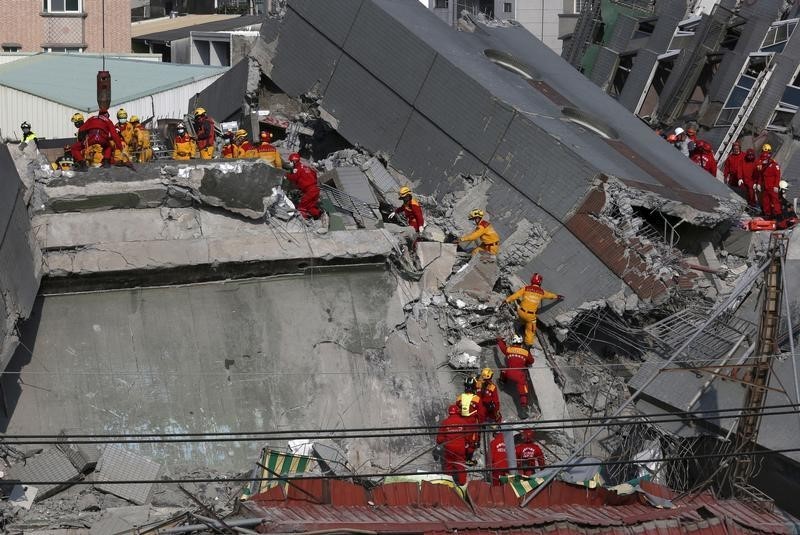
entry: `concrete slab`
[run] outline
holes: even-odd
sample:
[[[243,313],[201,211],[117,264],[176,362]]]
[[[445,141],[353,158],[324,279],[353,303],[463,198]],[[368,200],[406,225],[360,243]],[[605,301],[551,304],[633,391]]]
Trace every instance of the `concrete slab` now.
[[[457,248],[455,244],[448,244],[433,242],[418,242],[416,252],[420,264],[424,270],[420,283],[423,291],[437,291],[445,282],[450,277],[456,258]]]
[[[95,487],[99,490],[113,494],[134,503],[142,505],[150,501],[154,483],[132,484],[110,484],[109,481],[124,481],[153,480],[158,479],[161,471],[161,465],[143,456],[127,450],[121,445],[108,444],[105,448],[98,462],[94,473]]]
[[[19,481],[25,484],[30,484],[38,487],[37,501],[47,498],[68,487],[70,483],[65,483],[61,485],[54,485],[36,484],[40,481],[57,481],[70,482],[78,479],[80,475],[65,454],[55,449],[48,449],[40,454],[28,459],[22,463],[16,464],[10,467],[5,477],[8,481]]]
[[[299,275],[190,285],[47,296],[38,301],[34,321],[27,323],[22,338],[33,353],[18,352],[2,382],[10,416],[0,420],[0,430],[9,434],[57,434],[61,429],[80,428],[83,433],[160,433],[285,430],[299,427],[323,429],[437,424],[454,390],[448,373],[430,373],[431,362],[445,362],[446,347],[435,320],[420,321],[424,343],[412,344],[396,326],[405,317],[398,303],[390,298],[396,290],[395,276],[381,268],[351,267]],[[211,466],[222,472],[248,469],[264,444],[259,440],[219,443],[129,444],[129,450],[164,463],[172,473],[185,466]],[[427,436],[410,441],[380,439],[339,443],[353,467],[375,472],[377,466],[393,466],[410,456],[413,451],[431,446]]]
[[[487,301],[492,297],[492,289],[499,276],[499,269],[495,255],[480,253],[473,256],[470,261],[455,274],[451,276],[446,285],[445,290],[447,294],[458,293],[464,293],[478,300]]]
[[[528,371],[541,414],[541,419],[545,420],[571,418],[562,391],[555,381],[555,375],[543,353],[538,347],[534,347],[533,352],[536,362],[536,366],[531,367]],[[570,439],[574,438],[572,429],[566,428],[561,431]]]

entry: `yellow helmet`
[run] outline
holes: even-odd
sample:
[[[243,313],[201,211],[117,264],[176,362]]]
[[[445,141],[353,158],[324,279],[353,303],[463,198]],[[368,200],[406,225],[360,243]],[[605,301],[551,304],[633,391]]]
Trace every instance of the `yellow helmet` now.
[[[196,117],[202,115],[206,113],[206,111],[204,108],[200,107],[199,107],[194,110],[194,116]]]
[[[124,108],[120,108],[117,112],[116,115],[118,119],[126,119],[128,118],[128,114],[127,112]]]
[[[410,188],[406,186],[404,186],[400,188],[399,193],[399,197],[401,198],[412,194],[412,192]]]
[[[473,219],[477,218],[481,219],[483,218],[485,214],[483,210],[477,209],[473,209],[473,210],[469,212],[469,219]]]
[[[78,113],[73,114],[71,118],[71,122],[75,123],[84,121],[84,117],[81,113],[77,112]]]
[[[761,151],[764,152],[772,152],[772,146],[768,143],[766,143],[762,145]]]
[[[493,372],[489,367],[481,369],[480,378],[483,380],[488,380],[492,379],[493,376]]]
[[[134,115],[130,117],[130,122],[133,123],[139,123],[140,121],[139,117],[135,115]]]
[[[246,130],[242,129],[238,129],[235,134],[236,139],[237,138],[242,137],[246,137],[248,134]]]

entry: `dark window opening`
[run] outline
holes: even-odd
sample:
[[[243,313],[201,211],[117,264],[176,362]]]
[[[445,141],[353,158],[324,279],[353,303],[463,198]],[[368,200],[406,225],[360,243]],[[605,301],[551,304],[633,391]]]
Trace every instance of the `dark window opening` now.
[[[437,9],[445,9],[449,7],[449,0],[436,0],[435,3],[434,7]]]
[[[480,0],[479,5],[480,12],[484,14],[490,18],[494,18],[495,14],[494,13],[494,0]]]
[[[615,72],[610,90],[610,94],[613,96],[618,97],[621,93],[627,80],[633,65],[634,54],[627,54],[625,55],[621,55],[619,59],[619,64]]]
[[[513,12],[513,8],[512,3],[506,2],[504,4],[504,13],[511,13]]]

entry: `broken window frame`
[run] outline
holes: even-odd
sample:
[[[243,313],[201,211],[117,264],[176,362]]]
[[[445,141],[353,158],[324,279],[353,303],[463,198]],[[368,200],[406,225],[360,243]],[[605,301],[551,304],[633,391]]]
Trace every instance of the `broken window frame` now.
[[[788,84],[785,89],[780,101],[776,107],[767,125],[766,129],[770,131],[783,132],[787,132],[795,115],[800,107],[800,66],[798,66],[792,78],[792,83]]]
[[[772,23],[765,36],[759,49],[762,52],[782,53],[784,49],[800,21],[799,17]]]
[[[773,53],[763,52],[758,53],[751,53],[748,58],[738,76],[736,82],[731,88],[723,103],[714,125],[716,127],[728,127],[732,125],[742,106],[747,100],[754,89],[756,80],[761,72],[767,69],[773,57]],[[735,101],[731,101],[737,93],[742,100],[737,104],[739,97]],[[763,63],[759,60],[767,59]],[[746,79],[748,83],[741,83]]]

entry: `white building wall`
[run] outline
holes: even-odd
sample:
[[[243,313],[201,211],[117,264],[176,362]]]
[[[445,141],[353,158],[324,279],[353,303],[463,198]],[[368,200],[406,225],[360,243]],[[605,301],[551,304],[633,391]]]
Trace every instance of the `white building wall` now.
[[[495,0],[495,18],[502,19],[514,19],[558,54],[562,52],[562,43],[558,40],[559,32],[559,14],[564,12],[564,0]],[[512,4],[512,13],[505,12],[505,5],[508,3]]]
[[[85,115],[96,113],[96,108],[90,111],[71,108],[55,102],[8,87],[0,85],[0,136],[4,139],[19,139],[21,132],[18,126],[24,121],[28,121],[38,136],[49,138],[69,138],[74,136],[75,130],[69,118],[78,110]],[[156,118],[180,118],[188,112],[190,99],[223,75],[219,74],[208,78],[141,98],[113,105],[110,111],[112,119],[116,120],[114,116],[117,109],[121,107],[127,109],[129,116],[138,115],[142,121],[154,114]]]

